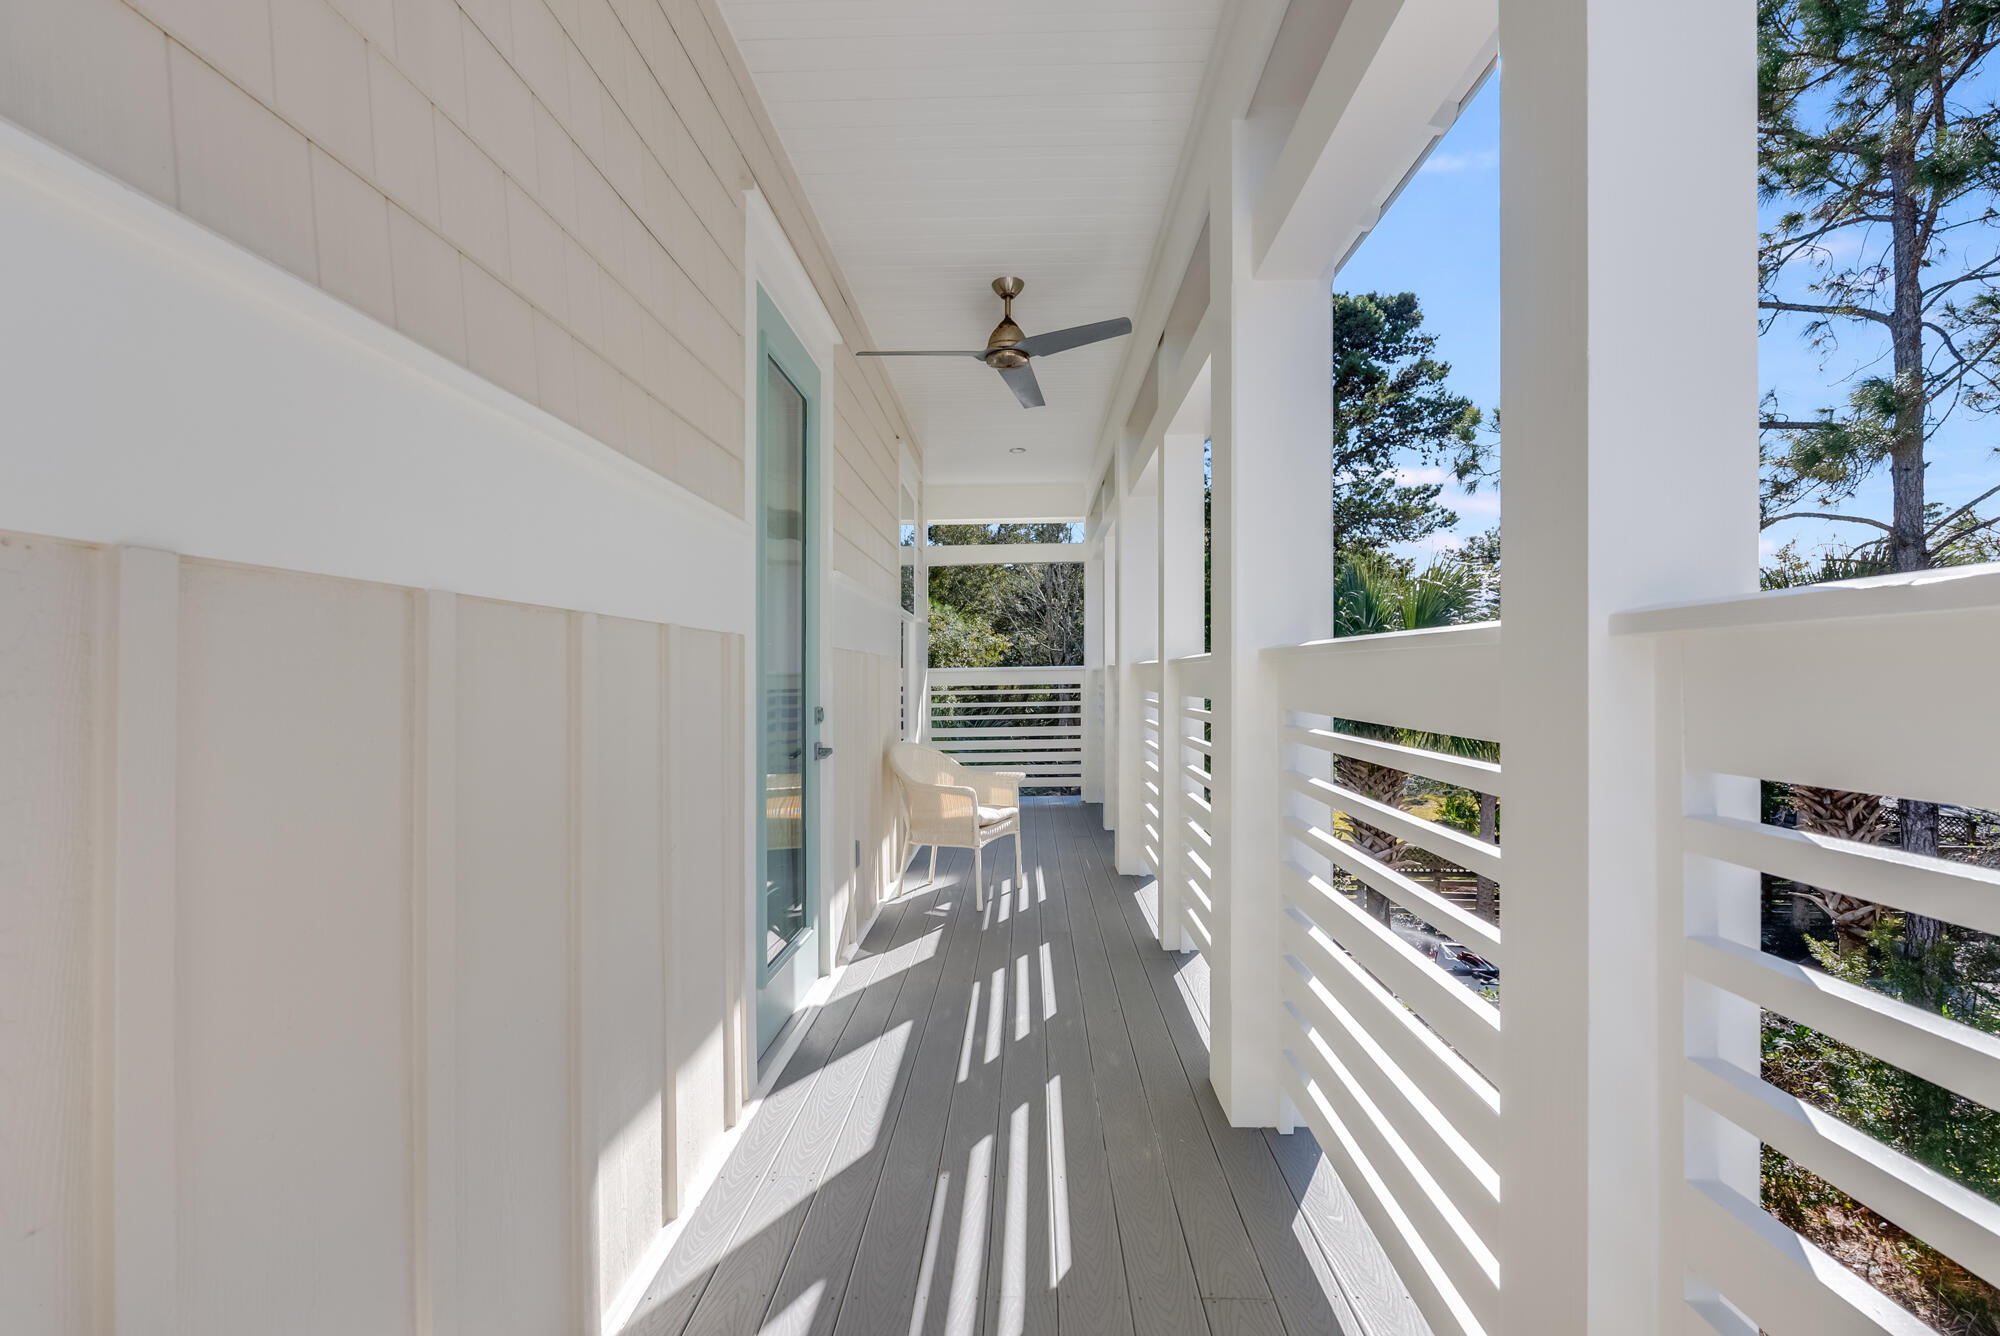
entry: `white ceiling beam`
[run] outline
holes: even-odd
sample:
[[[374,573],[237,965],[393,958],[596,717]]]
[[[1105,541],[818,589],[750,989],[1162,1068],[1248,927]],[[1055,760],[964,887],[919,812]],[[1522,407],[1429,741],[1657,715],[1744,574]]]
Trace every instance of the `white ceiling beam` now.
[[[1498,8],[1496,0],[1354,0],[1260,194],[1253,218],[1253,267],[1260,280],[1329,276],[1384,214],[1483,78],[1497,54]]]
[[[1090,501],[1083,480],[1078,480],[1019,483],[954,483],[926,482],[923,499],[923,513],[925,524],[996,523],[1071,523],[1085,519]]]
[[[927,567],[1010,564],[1074,563],[1084,561],[1091,551],[1090,543],[1014,544],[993,543],[965,545],[932,545],[924,548],[924,562]]]

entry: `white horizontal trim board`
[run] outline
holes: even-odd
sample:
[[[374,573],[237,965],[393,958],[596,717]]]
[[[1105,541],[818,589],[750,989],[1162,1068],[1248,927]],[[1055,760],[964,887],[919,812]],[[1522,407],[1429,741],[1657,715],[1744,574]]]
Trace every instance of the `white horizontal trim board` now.
[[[1472,758],[1454,756],[1432,750],[1375,740],[1330,730],[1290,726],[1284,731],[1287,742],[1422,775],[1496,797],[1504,797],[1504,778],[1499,763]]]
[[[1692,1267],[1745,1312],[1769,1336],[1932,1336],[1932,1330],[1821,1250],[1777,1221],[1758,1204],[1723,1184],[1707,1180],[1685,1183],[1680,1194],[1680,1235]]]
[[[3,120],[0,127],[0,393],[7,405],[9,447],[0,458],[0,528],[94,542],[148,546],[207,558],[720,630],[747,631],[754,603],[748,526],[636,462]]]
[[[1939,615],[1915,614],[1730,627],[1681,637],[1684,761],[1689,770],[1794,782],[2000,810],[2000,712],[1989,707],[1996,647],[2000,647],[2000,606],[1985,606]],[[1888,680],[1914,664],[1922,665],[1922,689],[1906,693],[1895,711],[1855,709],[1851,683]],[[1800,672],[1800,664],[1840,664],[1839,673]],[[1989,591],[2000,583],[1979,581]]]
[[[1771,590],[1614,613],[1609,622],[1613,633],[1632,635],[1714,630],[1734,627],[1990,609],[2000,605],[2000,562],[1889,575],[1780,590]]]
[[[924,547],[924,564],[930,568],[982,565],[1000,565],[1080,563],[1089,555],[1089,545],[1085,543],[1041,544],[996,544],[934,545]]]
[[[1306,798],[1377,826],[1394,836],[1438,856],[1445,857],[1474,872],[1495,881],[1502,880],[1500,849],[1442,824],[1411,815],[1329,781],[1287,770],[1283,777],[1286,787]]]
[[[1685,941],[1687,974],[1854,1046],[1990,1108],[2000,1108],[2000,1036],[1987,1034],[1946,1018],[1736,942],[1698,935]]]
[[[1433,1027],[1466,1061],[1490,1080],[1499,1069],[1501,1015],[1498,1009],[1452,980],[1400,936],[1322,881],[1287,862],[1280,868],[1287,909],[1280,926],[1291,951],[1317,974],[1327,952],[1344,951]]]
[[[1380,1109],[1427,1171],[1433,1175],[1483,1240],[1492,1240],[1498,1233],[1499,1179],[1496,1168],[1454,1127],[1417,1081],[1413,1079],[1317,979],[1294,968],[1283,977],[1286,997],[1297,1017],[1305,1021],[1351,1075],[1356,1089]]]
[[[1769,1145],[1829,1181],[1992,1284],[2000,1281],[2000,1206],[1729,1062],[1711,1058],[1692,1058],[1682,1071],[1689,1094]]]
[[[1180,692],[1186,701],[1194,701],[1213,698],[1221,684],[1219,667],[1210,653],[1172,660]]]
[[[1735,818],[1712,816],[1686,817],[1682,837],[1689,852],[1755,869],[1804,884],[2000,935],[2000,871],[1911,854],[1898,848],[1867,844]]]
[[[1017,667],[1004,669],[986,668],[934,668],[929,670],[929,678],[933,684],[960,686],[971,684],[1015,685],[1034,684],[1064,684],[1080,688],[1086,670],[1080,667]]]
[[[1489,1330],[1451,1281],[1425,1237],[1365,1153],[1291,1046],[1286,1046],[1280,1080],[1355,1201],[1357,1207],[1434,1333],[1444,1336],[1479,1336]]]
[[[1278,676],[1277,695],[1288,710],[1491,741],[1498,738],[1502,716],[1500,647],[1502,624],[1491,622],[1437,629],[1342,638],[1264,650],[1264,658]]]
[[[1351,1063],[1352,1047],[1343,1053],[1333,1041],[1341,1027],[1295,973],[1280,979],[1288,1013],[1304,1032],[1305,1042],[1290,1050],[1368,1152],[1371,1161],[1396,1187],[1461,1292],[1489,1296],[1497,1290],[1498,1264],[1489,1241],[1497,1230],[1498,1197],[1457,1161],[1451,1187],[1439,1178],[1440,1164],[1451,1165],[1455,1158],[1449,1150],[1432,1159],[1410,1142],[1409,1134],[1436,1132],[1420,1118],[1409,1116],[1394,1105],[1384,1107],[1378,1082],[1368,1081]]]
[[[1286,830],[1312,850],[1441,931],[1446,931],[1501,966],[1506,962],[1500,928],[1450,902],[1427,887],[1345,841],[1296,817],[1286,816]]]

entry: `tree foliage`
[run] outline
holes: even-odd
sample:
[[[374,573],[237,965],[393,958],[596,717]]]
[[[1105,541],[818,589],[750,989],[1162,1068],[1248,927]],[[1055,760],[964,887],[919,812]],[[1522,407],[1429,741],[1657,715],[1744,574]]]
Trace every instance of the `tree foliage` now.
[[[1332,303],[1333,484],[1332,515],[1334,563],[1371,555],[1379,559],[1391,545],[1421,540],[1457,524],[1458,514],[1442,501],[1445,483],[1407,480],[1406,470],[1418,465],[1441,469],[1469,492],[1482,480],[1490,445],[1480,432],[1485,417],[1470,399],[1447,388],[1451,365],[1435,357],[1437,336],[1423,330],[1423,315],[1415,293],[1333,294]]]
[[[1793,411],[1767,398],[1763,426],[1763,523],[1810,517],[1873,529],[1849,554],[1904,572],[1964,557],[1962,550],[1998,519],[1979,520],[1975,508],[2000,487],[1947,514],[1925,501],[1926,446],[1954,413],[2000,407],[2000,251],[1989,232],[2000,182],[2000,107],[1977,94],[1981,65],[2000,43],[2000,5],[1988,0],[1760,0],[1759,181],[1761,195],[1782,208],[1760,248],[1760,303],[1768,321],[1793,319],[1812,346],[1830,353],[1845,334],[1861,336],[1863,355],[1883,347],[1888,366],[1853,380],[1842,401]],[[1885,465],[1890,474],[1891,513],[1884,518],[1833,512]]]
[[[1084,584],[1082,563],[995,563],[930,567],[928,571],[931,614],[930,663],[932,667],[1059,666],[1082,664],[1084,628]],[[930,539],[935,545],[1062,543],[1071,537],[1069,524],[1016,524],[931,526]]]

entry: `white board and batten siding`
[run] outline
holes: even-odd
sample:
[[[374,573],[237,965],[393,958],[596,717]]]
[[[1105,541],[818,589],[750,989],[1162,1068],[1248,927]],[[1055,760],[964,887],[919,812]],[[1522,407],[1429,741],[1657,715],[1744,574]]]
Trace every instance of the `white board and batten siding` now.
[[[9,408],[0,435],[0,1329],[14,1333],[594,1332],[660,1256],[663,1231],[712,1171],[746,1097],[744,707],[754,569],[740,491],[741,415],[702,409],[720,436],[668,453],[542,396],[535,361],[492,365],[436,331],[393,327],[319,267],[286,273],[242,229],[287,177],[235,174],[224,212],[205,215],[90,137],[74,102],[35,105],[32,134],[0,120],[0,385]],[[880,768],[895,717],[893,639],[836,648],[838,838],[862,853],[829,905],[866,919],[889,873],[896,809]],[[901,419],[878,371],[840,375],[833,568],[859,598],[894,606],[893,471]],[[688,8],[704,32],[691,58],[721,99],[702,131],[757,143],[706,191],[718,297],[732,298],[745,172],[770,199],[822,292],[841,288],[705,17]],[[87,86],[110,59],[66,9],[13,35]],[[477,264],[434,237],[439,278],[478,280]],[[239,97],[231,106],[287,144],[283,115]],[[584,366],[585,340],[539,317],[534,327]],[[163,60],[208,37],[148,30]],[[98,81],[128,111],[151,87]],[[741,366],[736,331],[722,326],[723,370]]]
[[[733,1112],[725,1091],[739,1076],[728,888],[742,883],[732,785],[741,639],[721,633],[9,534],[0,539],[0,736],[0,827],[8,852],[1,975],[0,1207],[11,1240],[1,1296],[17,1332],[100,1330],[119,1330],[229,1332],[293,1330],[545,1332],[589,1326],[645,1257]]]

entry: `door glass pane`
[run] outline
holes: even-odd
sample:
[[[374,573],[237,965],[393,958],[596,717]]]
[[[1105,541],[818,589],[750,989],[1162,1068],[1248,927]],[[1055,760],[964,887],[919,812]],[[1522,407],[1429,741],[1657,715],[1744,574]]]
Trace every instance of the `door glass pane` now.
[[[759,673],[763,731],[763,872],[764,963],[772,965],[807,926],[804,790],[806,732],[804,715],[805,658],[805,485],[806,399],[771,359],[766,361],[759,435],[761,524]]]

